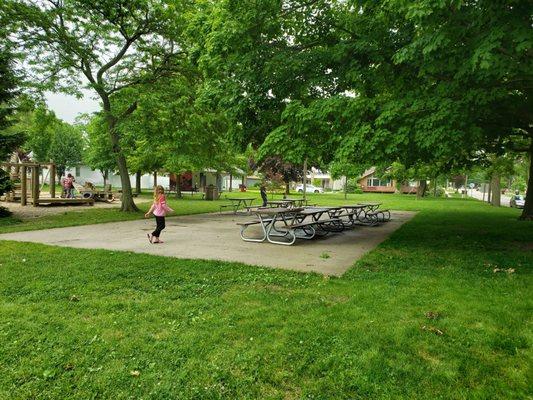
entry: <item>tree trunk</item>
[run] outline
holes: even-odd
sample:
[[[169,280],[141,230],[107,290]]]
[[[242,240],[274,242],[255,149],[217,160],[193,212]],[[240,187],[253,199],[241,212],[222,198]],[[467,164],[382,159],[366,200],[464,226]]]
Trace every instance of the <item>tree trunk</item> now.
[[[158,176],[157,171],[154,171],[153,176],[154,181],[154,185],[152,186],[157,187],[158,185]]]
[[[436,197],[437,197],[437,177],[435,177],[434,180],[434,191],[433,196]]]
[[[289,182],[285,182],[285,197],[289,195],[290,195],[290,186]]]
[[[137,171],[136,172],[136,191],[137,195],[140,195],[141,193],[141,180],[142,174],[140,170],[139,170]]]
[[[426,192],[427,188],[427,181],[425,180],[419,180],[419,184],[417,190],[417,198],[423,198]]]
[[[106,110],[108,126],[108,132],[111,138],[113,152],[115,155],[118,169],[120,174],[122,190],[121,203],[121,211],[130,212],[140,211],[134,203],[129,173],[127,167],[126,159],[120,146],[120,140],[119,135],[116,130],[116,119],[111,115],[110,110]]]
[[[232,191],[233,175],[231,173],[229,176],[230,180],[229,187],[229,192],[233,192]]]
[[[525,199],[525,204],[520,217],[518,219],[523,220],[533,221],[533,138],[532,140],[530,148],[529,160],[530,164],[529,168],[528,177],[527,189]]]
[[[65,172],[65,168],[61,166],[57,166],[56,170],[57,178],[58,176],[58,181],[61,182],[61,178],[63,177]]]
[[[105,190],[107,183],[108,175],[108,171],[106,170],[102,171],[101,171],[103,178],[103,184],[104,190]]]
[[[491,203],[493,206],[500,207],[501,205],[501,195],[500,178],[499,174],[495,173],[494,173],[491,178],[492,194]]]
[[[344,179],[344,198],[346,201],[347,197],[347,176],[345,176]]]
[[[181,173],[179,173],[177,174],[176,185],[176,198],[181,199]]]
[[[307,198],[307,191],[306,193],[307,185],[307,158],[305,158],[303,168],[303,196],[304,202]]]

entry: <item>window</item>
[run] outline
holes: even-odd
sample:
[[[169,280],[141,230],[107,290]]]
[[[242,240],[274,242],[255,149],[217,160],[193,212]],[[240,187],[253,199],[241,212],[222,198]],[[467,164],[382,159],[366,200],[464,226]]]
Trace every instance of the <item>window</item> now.
[[[367,179],[367,186],[371,187],[384,186],[391,186],[391,179],[380,179],[373,176],[372,176]]]
[[[75,175],[76,177],[80,177],[81,175],[81,168],[80,166],[76,166],[75,169]]]

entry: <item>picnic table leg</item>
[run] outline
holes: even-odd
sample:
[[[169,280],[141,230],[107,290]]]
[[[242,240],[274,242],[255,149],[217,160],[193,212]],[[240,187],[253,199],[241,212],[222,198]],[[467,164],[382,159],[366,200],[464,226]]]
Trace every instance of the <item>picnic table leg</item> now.
[[[276,214],[272,219],[272,220],[267,230],[267,240],[271,243],[276,244],[287,245],[291,245],[295,243],[296,239],[296,235],[290,230],[288,230],[284,236],[287,236],[288,233],[289,237],[290,235],[289,242],[284,242],[271,239],[271,232],[274,226],[277,219],[277,218]],[[282,218],[284,222],[285,222],[285,218]]]
[[[252,242],[264,242],[267,238],[267,229],[265,229],[265,223],[261,216],[259,215],[260,222],[263,234],[261,238],[246,238],[244,235],[245,230],[251,225],[243,226],[242,225],[241,230],[240,234],[241,238],[243,241]]]

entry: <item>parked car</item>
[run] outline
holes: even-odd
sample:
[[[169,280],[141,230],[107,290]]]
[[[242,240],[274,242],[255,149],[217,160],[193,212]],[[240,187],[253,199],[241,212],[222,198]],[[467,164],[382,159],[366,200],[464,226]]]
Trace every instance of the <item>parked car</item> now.
[[[525,200],[524,196],[520,195],[513,195],[511,198],[510,203],[510,207],[521,208],[523,208],[525,204]]]
[[[309,193],[322,193],[324,192],[323,188],[314,186],[315,185],[307,184],[306,187],[306,192]],[[302,193],[303,193],[303,184],[299,184],[296,188],[297,192]]]

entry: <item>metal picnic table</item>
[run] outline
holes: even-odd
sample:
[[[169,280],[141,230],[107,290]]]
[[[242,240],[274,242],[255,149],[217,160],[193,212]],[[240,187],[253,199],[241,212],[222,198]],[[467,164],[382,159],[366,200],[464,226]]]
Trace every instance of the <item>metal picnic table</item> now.
[[[339,232],[343,231],[345,226],[339,219],[337,215],[341,207],[305,207],[303,211],[299,212],[296,217],[299,223],[305,223],[306,218],[309,217],[313,222],[317,222],[316,226],[323,236],[329,232]],[[328,217],[326,220],[321,218],[327,213]]]
[[[290,207],[294,205],[294,201],[288,199],[285,199],[281,200],[274,200],[268,201],[265,203],[269,206],[276,207],[281,207],[286,208]]]
[[[228,207],[228,206],[233,209],[233,213],[236,214],[239,209],[248,209],[251,207],[252,203],[256,198],[242,197],[227,197],[227,200],[231,202],[231,205],[221,206],[221,211],[223,207]]]
[[[379,210],[379,208],[382,203],[361,203],[354,205],[345,205],[341,207],[347,211],[346,215],[340,214],[339,217],[348,216],[348,220],[347,223],[351,223],[353,225],[357,224],[370,225],[374,226],[381,222],[385,222],[390,220],[390,210]]]
[[[297,234],[294,232],[295,218],[296,215],[304,209],[300,208],[274,207],[276,208],[258,208],[255,212],[261,224],[263,231],[263,235],[262,240],[252,240],[255,241],[267,241],[274,244],[291,245],[295,242],[297,237],[309,239],[313,238],[315,233],[313,228],[309,234],[302,226],[303,234]],[[289,242],[274,239],[277,237],[288,237]],[[276,229],[276,223],[282,222],[282,230]],[[240,236],[245,240],[244,236]]]
[[[367,202],[365,203],[359,203],[356,205],[360,206],[364,206],[368,208],[369,212],[372,212],[377,210],[382,204],[381,202]]]
[[[329,212],[331,208],[303,208],[271,207],[269,208],[259,208],[254,211],[259,220],[237,224],[241,226],[241,237],[244,241],[261,242],[267,241],[274,244],[289,245],[294,244],[297,238],[309,240],[317,236],[323,236],[330,232],[340,232],[345,228],[340,221],[336,219],[320,219],[324,214]],[[258,238],[246,237],[244,234],[245,230],[252,225],[260,225],[262,230],[262,236]]]
[[[348,218],[347,223],[351,223],[353,225],[357,224],[357,223],[366,225],[369,223],[366,219],[366,213],[371,211],[374,205],[361,204],[357,204],[353,205],[345,205],[341,208],[346,211],[346,214],[340,213],[339,217],[347,216]]]
[[[294,206],[299,207],[303,207],[305,204],[306,206],[308,202],[306,199],[300,198],[285,198],[284,201],[290,201]]]

